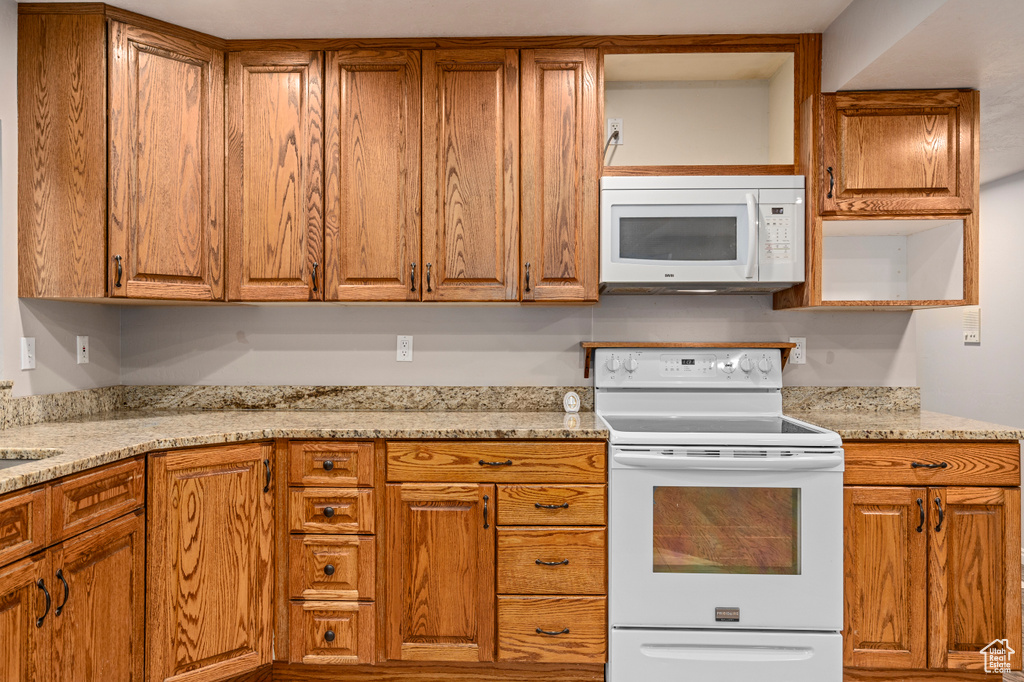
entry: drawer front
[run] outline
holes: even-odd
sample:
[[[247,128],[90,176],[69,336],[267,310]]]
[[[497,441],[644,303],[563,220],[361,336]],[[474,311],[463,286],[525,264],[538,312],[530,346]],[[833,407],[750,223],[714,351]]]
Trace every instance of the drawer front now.
[[[373,505],[373,489],[321,488],[291,488],[289,510],[290,528],[292,532],[315,533],[374,533]]]
[[[290,538],[290,596],[294,599],[347,600],[372,600],[374,596],[375,574],[375,539],[370,536],[295,535]]]
[[[497,491],[497,523],[502,525],[606,525],[606,485],[499,485]]]
[[[604,483],[606,479],[606,451],[604,443],[563,441],[418,441],[402,442],[396,441],[387,443],[388,480],[407,482],[511,482]]]
[[[497,581],[499,594],[577,594],[606,595],[606,529],[585,529],[558,527],[526,528],[511,528],[499,527],[497,549],[498,564]]]
[[[289,657],[291,662],[313,664],[361,664],[374,662],[374,605],[370,603],[348,602],[291,602],[290,613]]]
[[[569,597],[499,596],[498,601],[498,660],[544,663],[605,663],[607,646],[606,635],[606,597]]]
[[[294,485],[323,486],[358,486],[373,487],[374,443],[369,441],[355,442],[317,441],[290,441],[289,446],[289,455],[290,483]]]
[[[142,458],[104,467],[98,470],[68,477],[51,486],[50,505],[51,543],[65,539],[143,506],[145,486],[145,464]]]
[[[1018,443],[981,442],[977,441],[943,442],[914,441],[910,442],[848,442],[844,444],[845,456],[844,485],[900,485],[921,486],[944,485],[973,486],[1020,486],[1020,448]]]
[[[0,499],[0,566],[8,564],[45,547],[48,543],[47,525],[45,521],[46,509],[46,492],[44,487],[12,494]]]

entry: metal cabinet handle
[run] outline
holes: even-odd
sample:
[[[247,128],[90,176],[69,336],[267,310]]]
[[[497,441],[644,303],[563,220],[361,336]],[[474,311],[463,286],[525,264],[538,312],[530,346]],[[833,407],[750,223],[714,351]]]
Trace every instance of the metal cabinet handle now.
[[[535,508],[540,509],[568,509],[570,503],[566,502],[561,504],[549,504],[535,503]]]
[[[113,259],[114,259],[116,266],[116,277],[114,285],[116,288],[120,288],[123,285],[121,284],[122,278],[122,255],[114,255]]]
[[[549,562],[538,559],[535,560],[536,565],[550,566],[567,565],[569,564],[569,559],[567,558],[560,561]]]
[[[312,268],[312,292],[318,292],[318,278],[317,274],[318,268],[318,262],[314,262]]]
[[[333,507],[328,506],[323,509],[323,515],[328,518],[332,518],[336,512]]]
[[[329,630],[324,633],[324,638],[326,642],[333,642],[336,636],[333,630]]]
[[[831,166],[826,169],[829,175],[829,189],[827,194],[827,198],[833,198],[834,188],[835,184],[835,180],[833,170]]]
[[[322,465],[322,468],[326,471],[332,471],[334,467],[334,463],[333,460],[325,460]]]
[[[479,465],[484,466],[512,466],[513,463],[511,459],[504,461],[494,461],[496,462],[481,460],[477,461]]]
[[[270,460],[266,458],[263,462],[265,469],[265,485],[262,492],[267,493],[270,489],[271,479],[271,475]]]
[[[426,263],[426,286],[427,284],[426,293],[432,293],[431,282],[431,263]]]
[[[946,468],[949,466],[946,462],[926,464],[916,462],[912,462],[910,466],[913,468]]]
[[[525,292],[529,294],[531,290],[530,281],[530,275],[531,265],[529,261],[525,265]]]
[[[410,271],[411,291],[414,292],[416,291],[415,273],[416,267],[416,263],[412,262],[410,265]]]
[[[917,503],[919,507],[919,525],[915,530],[920,533],[923,532],[923,528],[925,521],[925,513],[924,506],[922,498],[917,498]]]
[[[483,511],[484,529],[489,529],[488,514],[488,508],[489,496],[485,495],[483,497],[484,506],[483,504]]]
[[[328,564],[323,568],[325,575],[326,575],[330,576],[334,574],[336,569],[335,568],[333,564]]]
[[[63,602],[54,610],[54,615],[55,617],[60,615],[67,604],[69,599],[70,591],[69,585],[64,576],[61,568],[56,574],[57,579],[63,584],[64,592]]]
[[[936,532],[940,532],[944,519],[944,512],[941,505],[941,498],[937,496],[935,499],[935,503],[938,509],[939,519],[935,529]]]
[[[564,634],[569,634],[570,632],[569,628],[567,627],[560,631],[552,631],[544,630],[538,627],[535,633],[552,636],[556,636]]]
[[[36,621],[36,627],[41,628],[44,622],[45,618],[49,612],[51,605],[51,597],[45,586],[45,583],[43,579],[39,579],[36,584],[37,588],[43,591],[45,598],[45,607],[44,612]]]

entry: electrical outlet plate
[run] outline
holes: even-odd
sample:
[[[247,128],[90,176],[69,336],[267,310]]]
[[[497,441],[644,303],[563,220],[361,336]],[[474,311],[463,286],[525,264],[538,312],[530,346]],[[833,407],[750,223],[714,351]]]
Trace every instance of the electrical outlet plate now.
[[[77,364],[89,364],[89,336],[76,336],[76,348]]]
[[[792,349],[789,358],[789,362],[792,364],[806,364],[806,338],[802,337],[790,337],[789,342],[796,344],[796,348]]]
[[[21,370],[32,370],[36,368],[36,360],[35,337],[21,337]]]
[[[610,145],[619,145],[623,144],[623,119],[619,118],[609,118],[607,121],[607,127],[606,140],[610,140]],[[619,133],[617,138],[613,140],[610,139],[612,135],[616,130]]]
[[[397,336],[397,361],[402,362],[411,362],[413,359],[413,336]]]
[[[963,331],[963,344],[980,345],[980,306],[970,306],[963,309],[962,317]]]

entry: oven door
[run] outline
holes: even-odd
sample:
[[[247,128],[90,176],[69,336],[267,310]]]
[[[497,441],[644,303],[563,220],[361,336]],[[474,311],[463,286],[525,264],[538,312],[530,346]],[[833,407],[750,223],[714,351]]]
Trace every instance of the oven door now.
[[[610,623],[612,627],[675,627],[839,631],[842,625],[842,467],[837,471],[680,468],[659,470],[650,465],[625,468],[612,463],[610,493]]]

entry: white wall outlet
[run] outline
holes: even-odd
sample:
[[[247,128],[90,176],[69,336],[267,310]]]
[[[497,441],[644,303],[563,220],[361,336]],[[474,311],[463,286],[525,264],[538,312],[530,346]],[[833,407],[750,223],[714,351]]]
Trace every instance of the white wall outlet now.
[[[76,346],[77,364],[89,364],[89,336],[76,336]]]
[[[971,306],[963,309],[962,317],[963,329],[963,344],[980,345],[980,306]]]
[[[21,370],[32,370],[36,368],[36,360],[35,337],[21,337]]]
[[[397,336],[397,361],[404,362],[411,362],[413,359],[413,336]]]
[[[806,364],[806,338],[802,337],[790,337],[789,342],[797,345],[790,353],[789,362],[793,364]]]
[[[607,126],[606,141],[610,140],[610,145],[619,145],[623,144],[623,119],[619,118],[609,118],[607,121]],[[612,135],[617,131],[618,135],[615,139],[611,139]]]

